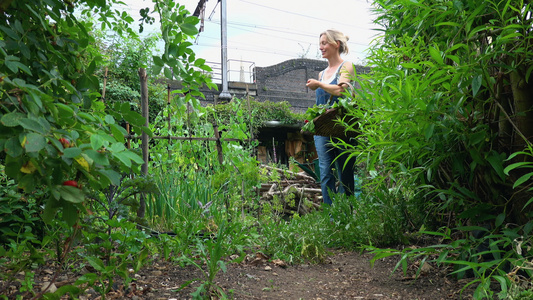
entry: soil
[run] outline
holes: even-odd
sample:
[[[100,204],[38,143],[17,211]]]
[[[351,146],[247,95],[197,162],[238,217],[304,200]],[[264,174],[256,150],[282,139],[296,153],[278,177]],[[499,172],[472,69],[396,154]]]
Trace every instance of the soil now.
[[[400,299],[412,300],[465,299],[472,299],[472,290],[461,292],[467,281],[458,281],[448,276],[449,270],[436,268],[428,264],[423,268],[420,276],[415,280],[415,272],[417,265],[410,266],[406,276],[399,270],[392,273],[398,258],[390,257],[377,261],[372,268],[370,262],[371,254],[351,252],[332,251],[326,260],[319,264],[305,264],[285,266],[280,261],[270,260],[259,253],[240,263],[227,264],[227,271],[218,273],[215,280],[216,285],[231,299],[324,299],[373,299],[377,300]],[[151,264],[132,276],[135,281],[127,288],[115,285],[116,289],[108,294],[105,299],[181,299],[192,299],[191,293],[201,284],[201,280],[194,281],[183,289],[179,288],[186,282],[201,278],[201,272],[194,266],[180,266],[167,261],[153,261]],[[50,268],[43,267],[36,271],[34,291],[40,291],[42,285],[48,285],[54,275]],[[0,281],[0,295],[6,295],[10,299],[15,299],[21,283]],[[81,275],[64,273],[58,276],[53,284],[59,286],[70,283]],[[78,299],[101,299],[91,287]],[[31,299],[27,295],[24,299]],[[21,280],[24,274],[20,274]]]

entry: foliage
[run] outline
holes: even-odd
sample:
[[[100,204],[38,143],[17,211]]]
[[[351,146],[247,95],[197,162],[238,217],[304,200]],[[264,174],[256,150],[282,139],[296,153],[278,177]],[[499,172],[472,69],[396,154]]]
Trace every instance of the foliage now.
[[[148,249],[144,246],[149,235],[144,232],[137,229],[136,224],[125,219],[110,219],[102,221],[96,220],[89,223],[92,226],[86,226],[82,232],[82,241],[85,251],[77,253],[84,258],[93,271],[84,274],[76,280],[74,286],[82,286],[87,283],[92,286],[104,297],[112,288],[117,279],[121,277],[123,286],[128,286],[132,279],[130,276],[131,271],[137,272],[147,263],[149,254]]]
[[[524,161],[516,162],[509,165],[505,168],[503,172],[507,175],[514,170],[524,170],[523,175],[516,180],[513,185],[513,189],[517,188],[526,189],[528,191],[532,191],[531,183],[528,183],[533,175],[533,172],[531,172],[527,169],[533,168],[533,162],[531,162],[531,158],[533,158],[533,145],[528,142],[527,148],[522,151],[515,152],[511,154],[507,160],[512,161],[515,157],[519,156],[523,156],[529,158]],[[525,210],[533,201],[533,196],[523,205]],[[522,187],[525,183],[526,185]]]
[[[216,199],[222,199],[222,193],[213,187],[211,180],[206,173],[195,169],[188,171],[178,169],[171,172],[166,172],[160,171],[156,178],[156,184],[161,192],[153,196],[147,203],[147,217],[154,228],[163,231],[175,230],[185,241],[203,231],[211,232],[205,227],[209,218],[216,214],[222,213],[220,210],[224,202]]]
[[[315,130],[313,120],[326,112],[331,109],[336,109],[342,112],[348,111],[354,109],[354,103],[349,95],[344,95],[347,97],[342,97],[336,102],[332,104],[325,104],[315,105],[307,109],[304,115],[305,120],[305,124],[302,128],[303,131],[307,131],[314,134]]]
[[[362,195],[358,197],[354,196],[346,197],[343,195],[335,195],[333,204],[323,211],[330,216],[335,229],[330,236],[328,246],[332,247],[357,248],[365,244],[383,247],[390,245],[397,245],[407,243],[407,238],[404,234],[413,229],[411,224],[422,224],[421,220],[415,220],[424,212],[417,211],[416,207],[407,207],[415,201],[412,199],[404,199],[402,193],[397,190],[375,189],[371,191],[367,191]]]
[[[492,279],[499,282],[503,293],[509,290],[510,283],[504,275],[506,265],[512,267],[521,265],[509,228],[526,228],[531,215],[531,206],[525,206],[531,198],[528,174],[520,166],[527,167],[527,163],[512,166],[504,172],[508,156],[512,164],[530,160],[521,150],[528,145],[531,129],[530,98],[532,64],[530,3],[526,1],[388,1],[376,0],[373,7],[377,15],[376,23],[382,26],[382,34],[371,48],[368,56],[371,72],[367,75],[359,74],[361,88],[355,98],[360,109],[350,111],[360,122],[361,137],[357,148],[348,151],[366,165],[373,179],[368,184],[375,187],[386,186],[416,201],[408,204],[427,203],[423,208],[427,217],[424,224],[431,228],[454,228],[453,232],[469,237],[464,239],[450,238],[446,244],[396,252],[405,264],[407,257],[427,257],[438,252],[438,262],[457,265],[462,271],[471,270],[476,279],[476,298],[490,298],[494,295],[489,286]],[[485,254],[501,255],[487,261],[477,261],[482,255],[476,249],[482,242],[491,247]],[[480,236],[473,235],[470,228],[486,228]],[[530,231],[523,229],[523,239],[530,239]],[[513,182],[522,188],[512,191]],[[447,248],[458,247],[456,252]]]
[[[418,277],[424,263],[447,264],[455,265],[453,274],[460,278],[469,277],[476,277],[463,288],[473,285],[478,284],[473,295],[475,299],[494,299],[496,293],[491,286],[491,281],[499,282],[500,290],[497,296],[501,299],[507,299],[517,293],[513,288],[528,281],[532,274],[531,264],[528,259],[531,255],[531,236],[532,222],[522,226],[511,228],[505,228],[499,227],[495,230],[490,230],[484,227],[476,226],[467,226],[451,229],[447,228],[437,231],[420,230],[419,234],[439,237],[440,243],[426,247],[412,248],[408,247],[402,250],[369,248],[376,255],[372,258],[372,263],[379,259],[392,255],[397,255],[401,257],[394,270],[401,269],[406,274],[408,263],[418,260],[422,262],[416,274]],[[452,238],[459,233],[463,238]],[[499,218],[500,223],[504,218]]]
[[[503,172],[505,159],[510,153],[509,143],[505,142],[504,124],[515,122],[517,117],[503,108],[500,103],[511,101],[520,95],[511,93],[510,75],[519,72],[526,83],[531,72],[521,72],[531,68],[529,47],[531,20],[524,16],[530,4],[510,1],[469,1],[413,3],[399,6],[387,1],[376,1],[377,22],[386,28],[381,42],[373,48],[370,62],[373,71],[363,83],[360,100],[365,116],[363,126],[370,169],[378,162],[385,162],[396,168],[393,173],[411,172],[416,181],[415,186],[427,187],[438,194],[433,207],[458,212],[481,203],[505,207],[511,221],[519,221],[516,211],[523,208],[507,201],[510,192],[506,187],[506,178]],[[494,126],[493,120],[498,120],[503,126]]]
[[[262,251],[270,257],[280,259],[290,264],[299,263],[304,261],[308,261],[318,263],[323,261],[326,256],[326,244],[331,231],[328,226],[329,218],[318,213],[301,216],[295,215],[291,220],[287,221],[267,217],[261,220],[261,245]]]
[[[228,224],[222,223],[219,227],[217,234],[203,239],[197,239],[196,247],[197,251],[196,255],[206,267],[206,270],[195,261],[187,257],[183,258],[201,271],[203,276],[200,286],[197,287],[196,291],[192,293],[193,299],[204,299],[214,297],[226,299],[228,297],[221,288],[217,288],[215,281],[216,274],[220,271],[226,272],[226,265],[222,258],[227,255],[225,246],[224,248],[225,241],[229,236]],[[181,288],[185,287],[198,279],[194,279],[183,284]]]
[[[110,167],[113,160],[124,169],[134,168],[143,161],[139,156],[121,147],[125,130],[116,125],[116,119],[104,113],[101,105],[96,102],[98,95],[98,81],[94,73],[101,59],[90,45],[95,39],[89,34],[92,24],[75,18],[73,5],[62,1],[53,1],[46,4],[41,1],[14,1],[2,15],[0,50],[2,62],[0,69],[2,84],[0,125],[1,129],[0,144],[4,150],[3,159],[6,174],[15,180],[18,186],[29,193],[36,188],[43,188],[43,197],[36,200],[38,205],[46,204],[43,218],[49,223],[59,208],[66,211],[63,216],[71,226],[78,221],[78,211],[83,211],[84,190],[61,184],[66,180],[77,180],[80,186],[93,189],[103,188],[117,181],[118,173]],[[116,111],[121,118],[129,119],[139,133],[142,119],[138,114],[132,114],[129,108]],[[101,17],[109,25],[124,26],[121,16],[101,12]],[[96,2],[86,0],[85,4],[94,6]],[[105,147],[106,153],[98,152]]]
[[[15,243],[22,243],[25,241],[40,243],[44,235],[43,230],[44,225],[39,217],[39,209],[35,202],[35,198],[30,195],[24,195],[18,192],[16,185],[13,180],[6,177],[2,166],[0,165],[0,245],[4,245],[12,241]],[[37,194],[41,191],[34,191]]]
[[[273,102],[267,101],[261,102],[253,100],[234,99],[230,105],[220,104],[214,107],[215,114],[218,118],[220,124],[231,124],[236,112],[241,114],[237,117],[241,118],[244,123],[251,131],[255,135],[257,135],[259,129],[268,121],[278,121],[283,124],[297,124],[303,122],[303,116],[291,112],[289,102]],[[214,121],[212,118],[210,121]]]
[[[50,240],[55,242],[57,258],[60,264],[66,263],[73,253],[81,255],[97,271],[79,279],[78,284],[97,285],[103,297],[117,275],[130,281],[126,267],[133,262],[136,269],[144,264],[147,253],[138,247],[146,240],[146,235],[134,228],[138,225],[126,221],[133,215],[120,207],[125,204],[135,207],[134,194],[145,191],[147,186],[135,179],[130,182],[122,181],[124,174],[137,174],[143,161],[136,151],[126,149],[124,136],[128,133],[122,125],[128,121],[134,134],[151,133],[144,125],[145,120],[131,108],[131,97],[137,97],[135,75],[130,68],[150,67],[154,79],[162,69],[169,79],[179,78],[184,84],[180,101],[189,101],[197,107],[198,86],[205,85],[215,87],[202,71],[210,71],[204,60],[196,58],[187,40],[197,33],[198,19],[172,1],[154,0],[155,8],[161,19],[162,38],[166,47],[155,57],[151,51],[135,51],[142,44],[131,26],[133,19],[127,14],[113,8],[122,2],[85,0],[76,2],[53,0],[49,1],[8,1],[0,7],[0,135],[2,177],[8,184],[2,186],[2,221],[10,221],[9,225],[1,225],[10,245],[1,248],[2,262],[17,270],[40,264],[49,253]],[[118,101],[101,102],[99,76],[105,66],[110,66],[109,58],[116,58],[117,76],[123,80],[114,81],[109,95]],[[123,56],[104,51],[105,44],[91,17],[96,17],[102,32],[113,32],[123,40],[132,42],[124,46]],[[35,230],[42,219],[53,227],[43,243]],[[80,251],[71,252],[72,245],[81,238],[85,239],[87,254]],[[71,286],[58,289],[56,297],[69,293],[74,296],[80,292]],[[23,285],[24,292],[31,293],[33,279],[29,271]],[[81,220],[91,220],[94,226],[82,230]],[[152,22],[149,10],[143,10],[143,22]],[[16,241],[13,230],[23,233]],[[10,219],[4,219],[7,212],[15,213]],[[57,223],[56,216],[62,217],[66,223]],[[54,297],[43,292],[35,297]],[[35,243],[47,250],[35,249]]]
[[[151,35],[140,40],[119,36],[114,37],[113,41],[109,41],[102,32],[96,30],[95,34],[99,42],[103,58],[101,69],[96,70],[96,75],[103,79],[106,79],[105,92],[105,97],[102,99],[111,110],[116,102],[125,103],[130,103],[132,110],[141,113],[141,96],[139,90],[139,80],[138,69],[152,66],[152,53],[156,53],[158,37]],[[151,76],[148,79],[149,116],[149,120],[154,120],[157,115],[163,108],[166,103],[166,86],[159,82],[159,78]],[[104,80],[99,85],[104,95]]]

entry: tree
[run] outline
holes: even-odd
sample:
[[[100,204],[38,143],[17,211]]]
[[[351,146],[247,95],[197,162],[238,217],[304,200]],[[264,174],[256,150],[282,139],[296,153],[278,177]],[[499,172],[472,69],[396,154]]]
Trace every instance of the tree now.
[[[16,180],[18,187],[29,193],[38,188],[44,190],[44,220],[51,220],[60,208],[64,211],[63,216],[71,226],[77,221],[79,211],[84,211],[84,189],[100,190],[112,184],[119,184],[120,172],[138,172],[138,166],[144,162],[138,154],[123,147],[126,132],[118,123],[121,117],[133,126],[136,133],[149,130],[143,127],[144,119],[130,109],[130,105],[121,103],[115,106],[112,114],[107,114],[100,97],[99,80],[94,74],[104,63],[91,33],[94,24],[75,13],[82,11],[82,16],[97,14],[100,27],[137,40],[137,35],[132,28],[133,19],[129,15],[114,8],[120,1],[85,0],[73,2],[65,0],[23,0],[19,1],[1,1],[0,7],[0,145],[3,150],[0,158],[7,175]],[[191,96],[201,96],[197,88],[203,84],[213,86],[209,79],[197,69],[210,71],[204,60],[196,59],[187,40],[197,32],[198,19],[190,16],[183,6],[176,5],[173,1],[154,0],[154,6],[161,18],[161,27],[165,48],[161,56],[153,56],[152,76],[157,76],[164,68],[164,74],[170,78],[177,77],[187,83],[181,92],[187,94],[182,100],[195,102]],[[151,21],[149,8],[141,11],[145,21]],[[70,180],[77,184],[63,184]]]

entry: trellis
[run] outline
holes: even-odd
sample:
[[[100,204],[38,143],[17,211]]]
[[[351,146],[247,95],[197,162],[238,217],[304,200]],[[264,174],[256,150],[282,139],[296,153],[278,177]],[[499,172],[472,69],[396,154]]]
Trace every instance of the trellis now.
[[[144,162],[141,168],[142,174],[146,176],[148,173],[149,151],[149,143],[150,139],[182,140],[197,141],[215,141],[218,155],[218,161],[221,165],[223,162],[222,142],[217,123],[213,124],[214,133],[214,137],[195,137],[173,136],[169,135],[165,136],[153,136],[150,138],[147,133],[142,132],[141,136],[135,136],[130,134],[129,124],[126,122],[126,130],[128,134],[124,137],[127,139],[127,148],[131,150],[131,139],[140,139],[141,141],[142,157]],[[145,68],[139,68],[138,72],[140,84],[141,108],[141,114],[145,119],[145,127],[149,127],[149,114],[148,91],[148,77]],[[140,206],[137,215],[142,218],[144,217],[146,207],[145,196],[143,195],[140,200]],[[106,90],[108,69],[106,67],[104,77],[102,93],[102,100],[105,101],[105,96]],[[254,140],[252,132],[251,134],[251,138],[247,140],[231,138],[225,138],[224,141],[233,142],[250,142]],[[171,101],[171,92],[170,85],[167,85],[167,105],[170,105]],[[168,126],[171,127],[171,121],[169,116],[168,121]],[[248,97],[248,107],[250,110],[250,100]]]

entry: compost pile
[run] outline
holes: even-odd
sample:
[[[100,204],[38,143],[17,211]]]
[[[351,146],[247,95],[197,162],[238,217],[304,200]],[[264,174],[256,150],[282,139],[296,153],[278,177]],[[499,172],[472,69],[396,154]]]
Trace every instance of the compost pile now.
[[[283,208],[283,213],[287,215],[292,215],[296,213],[303,215],[320,208],[320,204],[322,201],[322,194],[319,183],[311,176],[304,172],[294,172],[284,169],[264,165],[262,167],[270,171],[269,178],[279,178],[279,179],[263,183],[258,191],[260,195],[260,201],[278,202]],[[275,176],[272,176],[271,172],[276,172]]]

